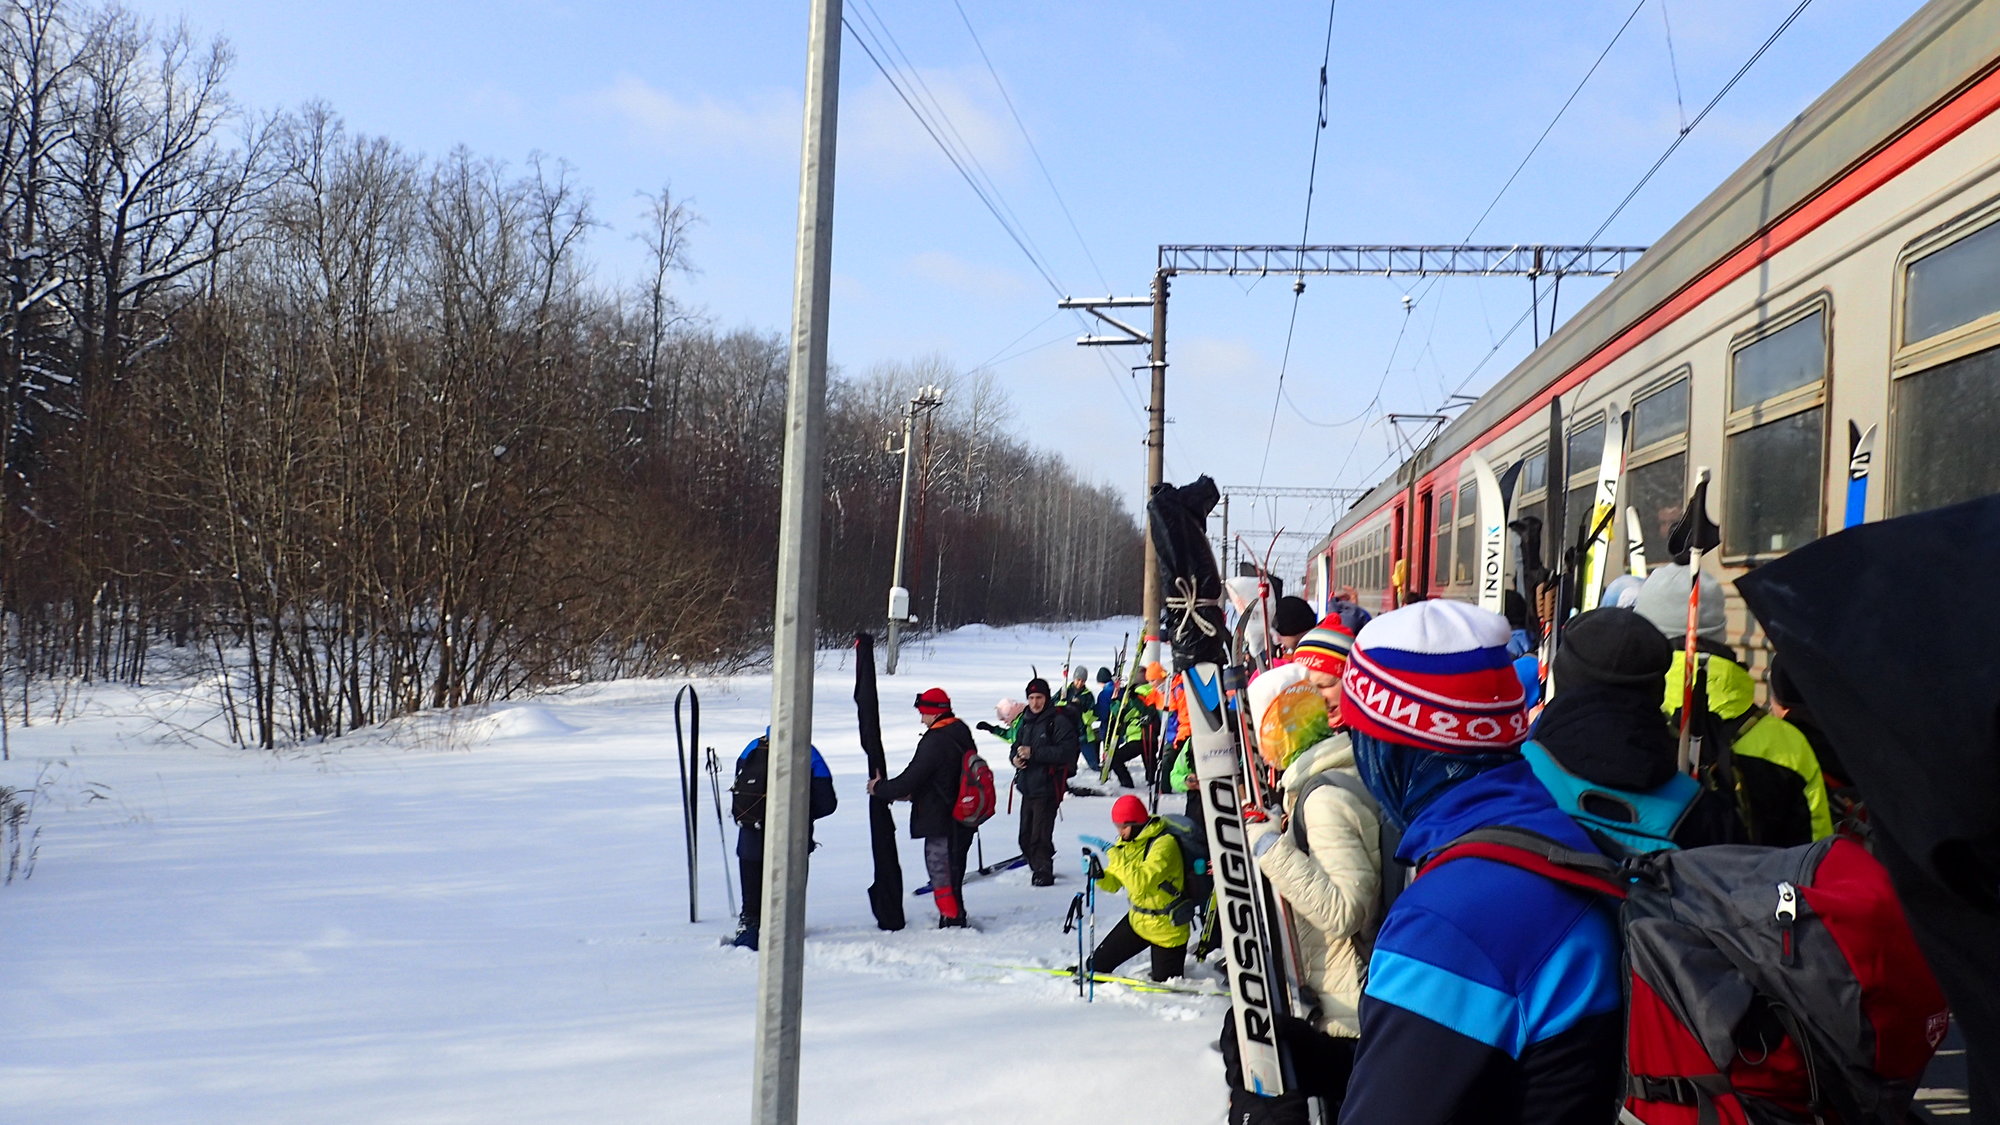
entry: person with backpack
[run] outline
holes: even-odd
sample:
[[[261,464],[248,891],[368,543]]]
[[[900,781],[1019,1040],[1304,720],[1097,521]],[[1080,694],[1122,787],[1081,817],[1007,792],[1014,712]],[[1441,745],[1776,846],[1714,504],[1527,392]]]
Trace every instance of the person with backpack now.
[[[1654,626],[1629,608],[1601,607],[1571,618],[1553,662],[1559,690],[1536,721],[1523,755],[1559,807],[1584,827],[1605,854],[1620,856],[1741,841],[1733,793],[1713,772],[1702,782],[1680,771],[1677,733],[1660,712],[1657,686],[1672,664],[1673,648]]]
[[[1099,724],[1103,718],[1097,710],[1096,695],[1088,685],[1088,669],[1078,665],[1073,671],[1071,679],[1053,700],[1055,706],[1066,711],[1077,724],[1079,732],[1079,746],[1084,763],[1094,772],[1100,769],[1099,752]]]
[[[1795,846],[1832,835],[1833,827],[1825,780],[1808,738],[1791,724],[1755,703],[1755,682],[1725,640],[1725,592],[1719,579],[1702,572],[1696,646],[1694,733],[1703,737],[1702,770],[1722,769],[1734,789],[1743,826],[1742,842],[1777,847]],[[1684,642],[1692,577],[1686,565],[1670,562],[1651,571],[1633,608],[1667,638],[1674,649],[1661,705],[1677,722],[1683,699]],[[1559,673],[1556,680],[1558,694],[1563,687]]]
[[[1159,684],[1150,681],[1129,686],[1114,713],[1116,730],[1107,730],[1107,744],[1116,747],[1110,753],[1107,771],[1116,776],[1121,786],[1129,789],[1135,786],[1127,763],[1138,758],[1146,768],[1145,775],[1149,782],[1154,775],[1150,767],[1155,758],[1149,748],[1156,739],[1159,726],[1157,703],[1162,697]]]
[[[1124,890],[1130,899],[1127,913],[1088,956],[1086,970],[1097,973],[1112,973],[1138,953],[1150,951],[1150,976],[1155,982],[1183,976],[1194,903],[1190,897],[1194,889],[1179,839],[1164,819],[1150,816],[1142,799],[1127,793],[1114,802],[1110,816],[1119,837],[1095,861],[1092,873],[1100,890],[1113,893]]]
[[[762,735],[748,743],[737,759],[731,789],[731,816],[739,828],[736,846],[742,899],[738,930],[726,945],[753,950],[758,948],[762,900],[761,892],[764,861],[764,835],[770,731],[768,726]],[[831,815],[837,809],[837,796],[828,766],[815,746],[810,748],[809,816],[813,822]],[[808,853],[817,846],[809,831]]]
[[[1316,1097],[1333,1113],[1343,1102],[1361,1030],[1359,1012],[1371,940],[1382,919],[1386,883],[1398,887],[1402,877],[1391,853],[1385,857],[1381,817],[1356,770],[1350,740],[1315,685],[1324,680],[1337,686],[1352,639],[1344,630],[1323,625],[1305,632],[1294,647],[1291,667],[1277,667],[1252,683],[1249,693],[1261,755],[1281,768],[1281,819],[1246,824],[1251,853],[1271,887],[1290,908],[1303,987],[1312,1004],[1302,1020],[1281,1016],[1278,1033],[1289,1049],[1298,1083],[1278,1100],[1243,1089],[1233,1019],[1227,1020],[1221,1040],[1230,1087],[1231,1121],[1307,1121],[1306,1099]]]
[[[1533,832],[1564,849],[1597,855],[1584,831],[1556,806],[1519,753],[1527,732],[1523,693],[1508,656],[1509,627],[1503,617],[1459,601],[1425,600],[1375,617],[1356,636],[1344,671],[1340,719],[1348,728],[1358,771],[1384,817],[1403,833],[1396,857],[1421,871],[1391,904],[1375,940],[1360,1008],[1360,1041],[1339,1121],[1347,1125],[1500,1122],[1524,1125],[1609,1125],[1620,1095],[1622,1026],[1621,959],[1614,911],[1600,895],[1500,861],[1466,855],[1424,871],[1422,864],[1476,830],[1503,827]]]
[[[1056,813],[1079,755],[1079,731],[1076,723],[1065,710],[1052,706],[1048,681],[1036,676],[1025,687],[1027,710],[1020,716],[1010,760],[1016,771],[1015,786],[1021,798],[1018,842],[1032,872],[1031,883],[1037,887],[1055,884],[1053,835]]]
[[[968,757],[977,755],[972,730],[954,715],[950,698],[942,688],[932,687],[917,696],[915,706],[925,731],[908,766],[894,778],[870,778],[867,791],[886,800],[911,800],[910,835],[923,841],[924,862],[933,890],[931,897],[939,913],[939,928],[966,927],[967,917],[962,891],[967,856],[976,830],[955,817]]]

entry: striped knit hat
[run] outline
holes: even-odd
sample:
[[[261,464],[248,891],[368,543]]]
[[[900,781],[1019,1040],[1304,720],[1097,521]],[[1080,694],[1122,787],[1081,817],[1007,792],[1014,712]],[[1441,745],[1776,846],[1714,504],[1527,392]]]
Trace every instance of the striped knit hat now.
[[[1326,621],[1305,633],[1292,654],[1291,662],[1308,670],[1338,677],[1343,674],[1355,638],[1339,621],[1338,617],[1329,617]]]
[[[1449,753],[1487,754],[1513,752],[1526,737],[1528,728],[1522,685],[1513,671],[1507,649],[1510,628],[1501,616],[1455,600],[1426,600],[1374,618],[1355,638],[1343,678],[1342,719],[1353,729],[1392,743]]]

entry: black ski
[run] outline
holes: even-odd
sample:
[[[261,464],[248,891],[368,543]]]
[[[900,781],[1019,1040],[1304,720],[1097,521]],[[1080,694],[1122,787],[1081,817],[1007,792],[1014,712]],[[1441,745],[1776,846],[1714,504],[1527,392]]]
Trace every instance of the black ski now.
[[[684,820],[684,836],[687,860],[690,922],[698,922],[698,879],[697,875],[698,827],[698,776],[700,768],[699,729],[699,699],[694,687],[690,684],[682,687],[675,697],[674,712]],[[684,737],[682,711],[683,699],[689,703],[689,723]]]
[[[889,801],[869,795],[870,834],[875,877],[868,889],[868,898],[880,930],[894,931],[904,928],[906,919],[899,891],[902,880],[895,825]],[[854,694],[858,714],[859,734],[871,778],[886,778],[886,755],[881,730],[872,635],[864,632],[855,635],[856,684]]]

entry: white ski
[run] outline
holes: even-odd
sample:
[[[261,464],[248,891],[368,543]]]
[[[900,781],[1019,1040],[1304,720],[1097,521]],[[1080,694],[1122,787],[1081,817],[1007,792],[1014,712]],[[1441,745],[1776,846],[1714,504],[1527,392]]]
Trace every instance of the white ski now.
[[[1622,412],[1614,402],[1606,407],[1606,428],[1597,486],[1589,519],[1589,537],[1585,543],[1580,563],[1580,609],[1587,611],[1598,607],[1608,568],[1605,563],[1616,530],[1613,522],[1624,461],[1625,437],[1629,426],[1630,412]]]
[[[1506,534],[1508,513],[1500,484],[1490,464],[1478,450],[1469,454],[1467,462],[1474,474],[1481,544],[1477,593],[1477,606],[1494,613],[1504,613],[1504,581]]]
[[[1626,556],[1628,573],[1637,577],[1644,578],[1647,573],[1647,561],[1645,551],[1645,542],[1641,518],[1636,508],[1628,505],[1625,510],[1625,517],[1627,540]]]

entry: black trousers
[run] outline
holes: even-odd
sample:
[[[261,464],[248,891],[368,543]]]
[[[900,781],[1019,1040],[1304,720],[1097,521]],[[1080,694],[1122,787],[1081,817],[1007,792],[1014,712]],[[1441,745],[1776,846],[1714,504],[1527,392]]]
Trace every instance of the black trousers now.
[[[1358,1040],[1330,1037],[1296,1017],[1280,1016],[1277,1023],[1278,1041],[1290,1057],[1296,1089],[1276,1098],[1261,1096],[1245,1088],[1233,1010],[1225,1013],[1220,1043],[1230,1095],[1230,1122],[1255,1122],[1261,1125],[1305,1125],[1309,1120],[1306,1098],[1317,1097],[1323,1101],[1326,1122],[1337,1118],[1351,1075]]]
[[[739,921],[742,926],[757,927],[760,923],[762,901],[761,896],[764,856],[764,830],[740,824],[736,848],[742,897]],[[809,842],[808,854],[817,845]]]
[[[1019,846],[1033,874],[1052,876],[1055,851],[1053,836],[1057,808],[1060,798],[1056,793],[1032,797],[1023,795],[1019,823]]]
[[[1136,758],[1141,759],[1146,779],[1149,783],[1153,780],[1155,772],[1153,755],[1146,753],[1146,744],[1139,740],[1134,740],[1119,747],[1111,759],[1111,770],[1123,787],[1131,788],[1135,785],[1126,763]]]
[[[1089,958],[1089,968],[1092,972],[1113,973],[1122,965],[1140,952],[1151,950],[1151,978],[1158,982],[1184,975],[1186,946],[1165,947],[1153,944],[1137,934],[1133,928],[1128,914],[1100,942]]]

